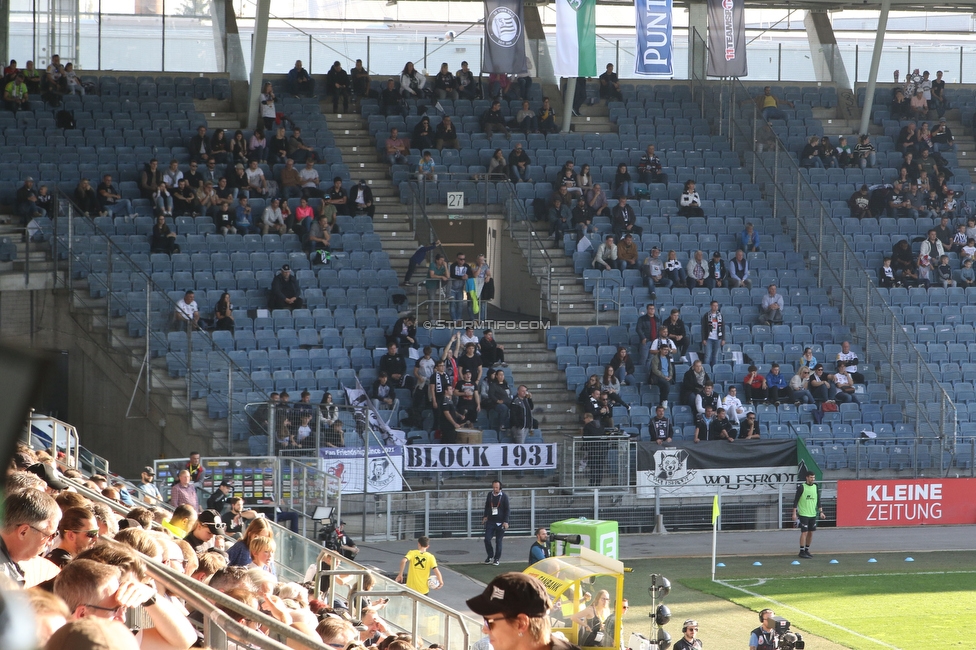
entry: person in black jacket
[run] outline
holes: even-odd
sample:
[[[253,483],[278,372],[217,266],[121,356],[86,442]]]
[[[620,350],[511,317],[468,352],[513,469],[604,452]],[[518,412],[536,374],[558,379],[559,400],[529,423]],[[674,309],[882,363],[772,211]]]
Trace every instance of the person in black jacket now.
[[[358,184],[354,184],[349,191],[349,204],[352,208],[352,216],[359,214],[365,214],[372,218],[374,217],[375,209],[372,192],[367,184],[365,179],[361,179]]]
[[[499,565],[502,552],[502,545],[504,534],[509,526],[509,499],[502,491],[501,481],[496,480],[491,483],[492,491],[487,495],[484,507],[482,523],[485,527],[485,533],[484,542],[487,555],[485,564]],[[494,550],[492,546],[493,538],[495,541]]]
[[[340,61],[335,61],[332,67],[327,74],[326,79],[326,88],[328,93],[332,95],[333,112],[337,113],[339,100],[341,96],[343,103],[343,111],[348,112],[349,97],[350,91],[350,81],[348,73],[342,69]]]
[[[197,134],[190,139],[189,145],[189,149],[191,160],[204,163],[211,158],[212,152],[210,140],[207,136],[207,127],[204,125],[200,125],[197,130]]]
[[[501,103],[495,99],[491,105],[490,109],[485,112],[482,116],[481,121],[482,130],[490,138],[495,131],[501,131],[510,137],[510,131],[501,112]]]
[[[407,373],[406,363],[403,356],[398,353],[398,345],[394,342],[390,342],[387,347],[388,353],[380,358],[378,369],[383,372],[387,373],[393,386],[399,388],[413,389],[414,385],[414,378]]]
[[[397,114],[405,114],[405,106],[401,101],[401,96],[396,87],[394,79],[389,79],[385,88],[381,91],[380,100],[381,113],[386,116]]]
[[[301,290],[297,278],[293,276],[289,265],[286,264],[281,267],[281,271],[274,277],[271,287],[270,309],[287,309],[291,310],[303,308],[304,304],[301,294]]]
[[[605,435],[605,431],[600,421],[594,418],[593,413],[587,412],[583,416],[582,436],[586,439],[584,443],[584,457],[579,466],[580,470],[586,470],[589,486],[598,486],[602,484],[606,469],[606,462],[609,450],[605,441],[600,441]]]
[[[534,407],[531,394],[525,385],[520,385],[516,395],[512,400],[509,406],[510,412],[510,417],[509,422],[511,435],[515,444],[523,444],[528,436],[533,426],[532,412]]]
[[[391,332],[388,336],[388,341],[397,343],[401,357],[405,357],[408,349],[417,346],[416,335],[417,337],[417,330],[415,322],[415,317],[411,314],[407,314],[396,321],[392,328]]]
[[[728,286],[729,277],[725,261],[723,260],[720,252],[716,251],[713,255],[712,259],[709,263],[709,274],[705,282],[707,288],[711,289],[724,287]]]
[[[713,365],[717,363],[721,349],[725,344],[725,336],[724,319],[719,307],[719,303],[713,300],[710,304],[710,310],[701,318],[702,346],[703,358],[706,363]]]

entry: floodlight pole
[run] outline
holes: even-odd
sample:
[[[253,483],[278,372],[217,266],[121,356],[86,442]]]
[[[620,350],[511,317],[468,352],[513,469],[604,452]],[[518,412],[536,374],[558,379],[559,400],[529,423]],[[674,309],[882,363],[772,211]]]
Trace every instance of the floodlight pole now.
[[[881,57],[890,6],[890,0],[881,0],[880,10],[877,29],[870,67],[868,81],[862,113],[859,134],[867,134],[869,127]]]

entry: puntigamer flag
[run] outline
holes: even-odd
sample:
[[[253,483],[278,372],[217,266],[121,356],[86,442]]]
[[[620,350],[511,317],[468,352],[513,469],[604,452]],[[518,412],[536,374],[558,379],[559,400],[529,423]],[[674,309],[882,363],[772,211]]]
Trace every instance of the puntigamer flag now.
[[[637,35],[637,47],[635,59],[635,73],[644,76],[669,76],[673,75],[672,46],[672,0],[635,0]]]
[[[557,45],[556,49],[555,74],[560,77],[595,77],[597,69],[596,60],[596,35],[595,0],[556,0],[556,31]]]
[[[485,0],[484,6],[485,16],[485,33],[482,71],[489,73],[518,74],[527,72],[527,61],[525,53],[524,30],[524,12],[522,0]]]
[[[708,0],[708,60],[707,75],[721,77],[740,77],[747,76],[748,72],[746,57],[746,49],[744,15],[744,0]]]

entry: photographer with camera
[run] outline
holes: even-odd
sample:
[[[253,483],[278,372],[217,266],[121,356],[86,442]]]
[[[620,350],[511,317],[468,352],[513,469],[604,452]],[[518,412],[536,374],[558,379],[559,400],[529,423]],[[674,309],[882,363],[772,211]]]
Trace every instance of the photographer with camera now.
[[[538,529],[535,542],[530,546],[529,561],[529,566],[551,556],[548,543],[549,537],[547,529],[543,527]]]
[[[761,625],[753,630],[750,637],[749,646],[749,650],[773,650],[778,647],[778,641],[775,629],[774,612],[770,609],[763,609],[759,614]]]
[[[698,622],[693,619],[687,619],[682,625],[683,638],[674,643],[673,650],[701,650],[703,647],[702,641],[697,638]]]
[[[355,560],[359,550],[353,541],[344,531],[345,522],[341,520],[336,528],[336,534],[338,539],[339,549],[343,556],[351,560]]]

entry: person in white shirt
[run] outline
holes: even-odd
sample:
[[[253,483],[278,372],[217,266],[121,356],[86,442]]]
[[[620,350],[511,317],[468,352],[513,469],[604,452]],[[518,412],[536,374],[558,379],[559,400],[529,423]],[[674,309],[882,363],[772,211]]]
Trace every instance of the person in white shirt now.
[[[841,351],[837,355],[836,360],[845,362],[846,369],[855,382],[853,383],[864,384],[865,382],[864,375],[858,372],[858,358],[856,353],[852,351],[849,341],[843,341],[841,345]]]
[[[307,160],[304,168],[300,170],[299,175],[301,182],[301,187],[302,195],[306,198],[322,198],[323,194],[319,187],[320,180],[318,171],[314,168],[314,159]]]
[[[183,178],[183,173],[178,166],[179,164],[177,159],[171,159],[169,166],[163,173],[163,179],[167,186],[167,187],[174,188],[178,186],[179,180]]]
[[[175,311],[175,319],[177,324],[181,325],[187,321],[192,322],[195,328],[199,326],[199,317],[198,305],[194,298],[194,292],[191,290],[187,290],[183,299],[177,303]]]
[[[246,175],[248,180],[249,190],[252,197],[256,196],[265,197],[269,196],[269,187],[263,171],[260,167],[257,160],[251,160],[246,171]]]
[[[476,353],[479,346],[479,339],[474,333],[473,328],[467,327],[464,332],[461,336],[461,345],[463,349],[468,343],[473,343],[476,347]]]
[[[282,235],[287,233],[288,228],[284,221],[279,199],[275,198],[265,210],[262,217],[262,234],[272,233]]]
[[[70,63],[65,64],[64,73],[66,79],[68,92],[85,96],[85,90],[81,80],[73,68],[73,64],[69,62]]]
[[[730,284],[732,288],[740,287],[751,288],[751,283],[748,263],[743,250],[739,249],[735,254],[729,265]]]
[[[593,267],[600,270],[611,270],[618,267],[617,252],[617,247],[614,242],[614,237],[609,234],[597,249],[596,254],[593,260]]]
[[[737,390],[736,386],[733,384],[728,387],[726,396],[721,401],[721,405],[725,410],[730,420],[738,427],[740,420],[745,418],[747,412],[736,394]]]

